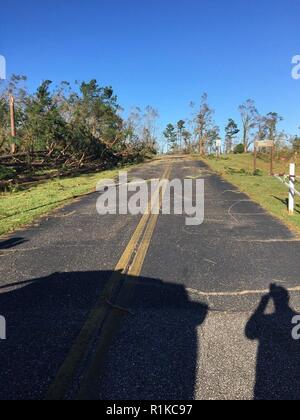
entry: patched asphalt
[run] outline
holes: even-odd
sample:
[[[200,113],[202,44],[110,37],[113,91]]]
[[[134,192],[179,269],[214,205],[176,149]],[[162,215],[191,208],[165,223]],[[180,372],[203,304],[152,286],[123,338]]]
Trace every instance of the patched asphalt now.
[[[199,177],[205,179],[205,219],[203,225],[190,227],[185,225],[185,216],[163,215],[159,218],[140,278],[124,278],[124,284],[134,285],[134,295],[120,329],[116,332],[93,392],[100,399],[168,400],[219,399],[298,399],[300,395],[300,342],[291,338],[291,318],[300,310],[299,273],[300,242],[284,225],[269,215],[259,206],[211,171],[204,163],[189,159],[172,159],[144,165],[132,172],[131,176],[145,179],[158,178],[168,164],[172,164],[171,178]],[[97,194],[92,194],[58,211],[31,228],[0,241],[0,315],[7,317],[8,339],[0,342],[0,399],[38,399],[43,398],[102,289],[108,280],[138,223],[139,217],[129,216],[99,216],[96,212]],[[264,304],[260,302],[272,283],[279,285]],[[287,299],[285,290],[290,290],[290,304]]]

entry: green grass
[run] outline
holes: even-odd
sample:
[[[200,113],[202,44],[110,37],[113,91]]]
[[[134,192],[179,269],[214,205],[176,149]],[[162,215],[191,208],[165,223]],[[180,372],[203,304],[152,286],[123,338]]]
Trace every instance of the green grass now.
[[[95,190],[98,181],[102,179],[111,179],[117,177],[120,168],[117,169],[90,174],[69,178],[55,179],[36,185],[29,189],[23,191],[19,191],[0,194],[0,235],[6,234],[32,223],[40,217],[48,214],[52,211],[67,204],[79,196],[91,192]],[[132,168],[134,165],[128,165]]]
[[[294,216],[289,216],[287,208],[288,188],[273,177],[269,176],[269,163],[266,158],[256,160],[259,176],[253,176],[253,156],[250,154],[245,154],[241,155],[231,155],[219,159],[213,158],[206,158],[205,160],[210,167],[226,179],[238,187],[241,191],[246,193],[252,199],[258,203],[271,214],[278,218],[286,224],[293,230],[300,234],[300,198],[296,197],[296,210]],[[275,173],[288,173],[289,161],[276,160],[274,169]],[[297,189],[300,189],[299,183]]]

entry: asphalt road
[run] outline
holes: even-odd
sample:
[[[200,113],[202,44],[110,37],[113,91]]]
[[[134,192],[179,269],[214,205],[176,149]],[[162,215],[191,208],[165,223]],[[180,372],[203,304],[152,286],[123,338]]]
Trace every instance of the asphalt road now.
[[[168,173],[170,179],[200,178],[205,180],[205,221],[200,226],[186,226],[184,215],[164,215],[146,218],[131,215],[99,216],[95,210],[98,193],[92,194],[55,213],[32,227],[0,241],[0,314],[7,319],[7,341],[0,341],[0,399],[162,399],[300,399],[300,341],[292,340],[292,319],[300,309],[300,289],[299,278],[300,242],[285,226],[267,214],[245,195],[210,171],[205,164],[191,159],[173,158],[146,164],[131,172],[130,178],[154,179]],[[270,292],[270,284],[278,284]]]

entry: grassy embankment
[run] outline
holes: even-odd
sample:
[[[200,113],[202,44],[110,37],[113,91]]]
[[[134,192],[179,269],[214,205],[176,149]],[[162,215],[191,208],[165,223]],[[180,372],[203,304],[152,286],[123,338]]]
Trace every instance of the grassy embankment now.
[[[257,162],[257,166],[259,174],[253,177],[253,158],[252,154],[243,154],[241,155],[229,155],[220,159],[212,158],[206,158],[205,160],[210,167],[236,186],[242,191],[249,195],[249,197],[261,205],[262,207],[288,225],[292,229],[300,234],[300,198],[296,197],[296,207],[294,216],[289,216],[287,208],[288,188],[273,177],[269,176],[270,163],[268,162],[267,157],[258,158]],[[289,173],[289,161],[275,160],[274,173]],[[297,169],[297,175],[299,175],[299,168],[300,162],[298,162]],[[299,182],[297,189],[300,190]]]
[[[37,184],[29,188],[13,192],[4,193],[0,193],[0,235],[4,235],[17,229],[32,223],[41,216],[46,215],[52,211],[67,204],[79,196],[90,192],[95,191],[96,186],[98,181],[102,179],[112,179],[118,175],[120,168],[92,174],[87,174],[68,178],[56,179]],[[134,165],[128,165],[132,168]]]

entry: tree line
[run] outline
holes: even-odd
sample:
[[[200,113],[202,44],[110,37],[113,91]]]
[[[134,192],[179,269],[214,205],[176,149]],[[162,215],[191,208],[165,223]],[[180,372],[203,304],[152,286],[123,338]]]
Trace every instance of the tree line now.
[[[54,88],[50,80],[43,81],[34,93],[29,93],[26,87],[26,77],[14,75],[7,81],[1,81],[0,88],[0,156],[12,154],[17,155],[25,154],[29,163],[33,160],[36,153],[44,153],[47,158],[61,162],[81,165],[83,162],[100,161],[132,160],[142,158],[148,154],[156,153],[157,138],[156,123],[159,113],[151,107],[147,107],[145,111],[135,108],[127,119],[122,118],[122,109],[112,87],[101,87],[96,80],[85,82],[76,82],[73,86],[68,82],[63,82]],[[12,97],[14,101],[14,111],[15,135],[13,135],[11,124],[11,103]]]
[[[163,133],[164,138],[167,143],[168,149],[172,152],[199,153],[202,155],[215,153],[218,149],[218,145],[222,143],[222,148],[224,153],[236,152],[241,153],[248,152],[255,141],[259,141],[270,140],[274,142],[277,150],[281,150],[285,149],[289,150],[300,151],[300,137],[297,135],[290,135],[279,129],[279,123],[284,120],[277,112],[269,112],[266,116],[259,113],[254,100],[249,99],[239,106],[240,120],[240,125],[230,117],[225,128],[225,137],[222,142],[220,127],[214,122],[214,109],[209,105],[208,96],[206,93],[202,95],[200,105],[197,109],[195,104],[191,102],[192,113],[192,117],[186,120],[181,120],[176,124],[169,123]]]
[[[32,164],[37,153],[43,153],[43,157],[54,164],[69,166],[83,166],[90,162],[114,163],[121,161],[134,161],[157,152],[160,135],[158,127],[159,112],[149,105],[145,110],[135,107],[126,118],[122,117],[122,109],[112,87],[102,87],[94,80],[72,84],[64,81],[54,88],[50,80],[43,81],[34,93],[29,93],[26,87],[26,77],[13,75],[8,81],[0,81],[0,156],[24,154],[28,168]],[[248,152],[255,140],[274,140],[277,149],[292,148],[300,152],[300,136],[289,136],[278,127],[283,118],[275,111],[262,116],[258,111],[254,101],[249,99],[239,106],[240,123],[230,118],[225,128],[225,138],[221,140],[221,130],[214,120],[214,109],[210,106],[206,92],[201,98],[200,105],[191,103],[192,114],[190,118],[180,120],[175,124],[168,124],[162,135],[168,145],[168,151],[207,154],[215,153],[218,145],[222,143],[223,152],[228,153],[236,150]],[[14,111],[15,135],[12,136],[10,98],[14,98]]]

